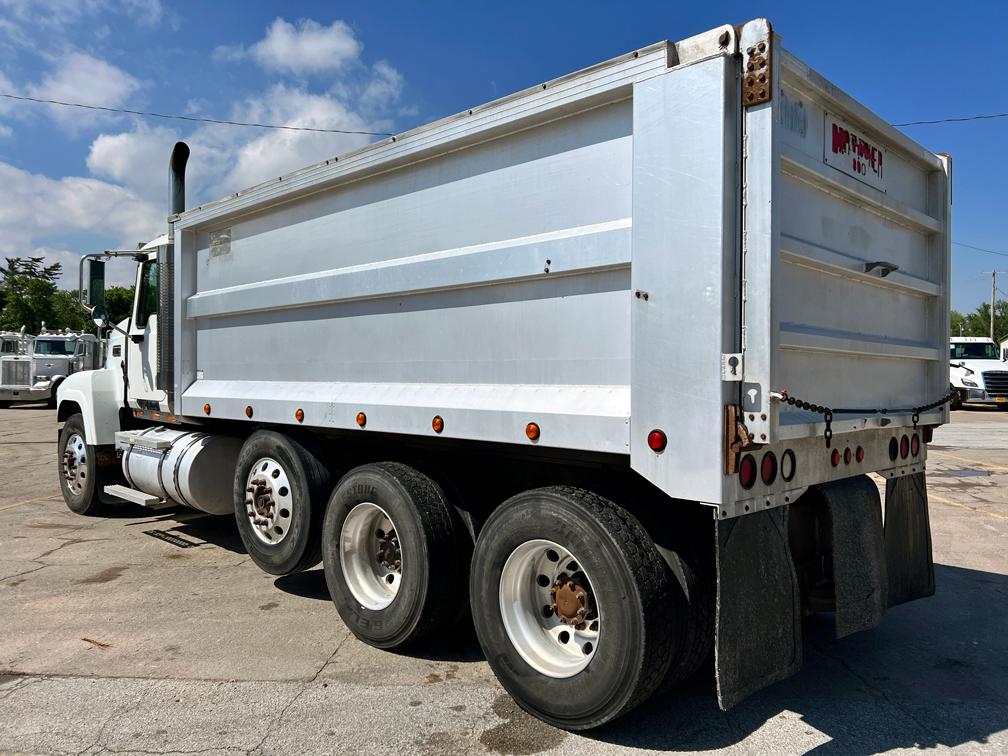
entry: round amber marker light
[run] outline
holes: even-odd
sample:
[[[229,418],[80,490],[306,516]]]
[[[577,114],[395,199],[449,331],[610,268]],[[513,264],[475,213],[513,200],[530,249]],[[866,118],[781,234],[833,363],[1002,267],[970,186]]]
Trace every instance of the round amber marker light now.
[[[211,414],[211,405],[208,403],[203,405],[203,410],[204,414],[209,415]]]
[[[444,422],[443,418],[439,414],[432,419],[432,429],[437,433],[441,433],[444,428]]]
[[[525,431],[526,435],[529,440],[534,441],[538,440],[540,436],[540,429],[537,423],[531,422],[526,425]]]
[[[303,409],[299,408],[295,411],[294,415],[297,422],[302,423],[304,419],[304,413]]]
[[[245,407],[245,413],[248,418],[252,418],[253,414],[253,409],[251,405]]]
[[[356,416],[356,421],[357,425],[363,428],[366,424],[367,420],[365,412],[358,412]]]

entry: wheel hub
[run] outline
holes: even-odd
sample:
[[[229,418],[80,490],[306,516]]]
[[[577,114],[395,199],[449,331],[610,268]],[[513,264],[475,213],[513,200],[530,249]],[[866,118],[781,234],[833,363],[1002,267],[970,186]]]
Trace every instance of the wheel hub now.
[[[376,504],[369,502],[362,502],[355,505],[347,515],[341,527],[340,540],[340,565],[346,585],[353,597],[364,607],[373,611],[380,611],[389,606],[397,596],[403,577],[403,555],[395,525],[386,511]]]
[[[577,580],[577,576],[570,578],[564,572],[555,580],[550,594],[552,601],[551,607],[555,615],[566,624],[582,630],[585,626],[585,618],[591,610],[587,588]]]
[[[377,538],[378,550],[376,555],[378,563],[384,567],[387,571],[398,571],[401,567],[401,551],[399,541],[394,529],[389,532],[379,529],[376,533]]]
[[[86,476],[86,446],[82,437],[75,432],[67,439],[67,443],[63,453],[63,479],[72,495],[79,495],[84,487]]]
[[[253,532],[260,541],[272,545],[279,543],[286,536],[291,524],[294,504],[287,474],[281,465],[273,458],[262,458],[253,465],[247,479],[245,503],[247,515],[253,526]]]

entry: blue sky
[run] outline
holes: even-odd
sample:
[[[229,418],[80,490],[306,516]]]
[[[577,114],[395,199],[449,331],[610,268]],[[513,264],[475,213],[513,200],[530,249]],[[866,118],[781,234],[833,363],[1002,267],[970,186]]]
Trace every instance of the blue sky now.
[[[552,3],[179,2],[164,0],[0,0],[0,91],[143,110],[371,131],[401,131],[661,39],[679,39],[724,23],[736,23],[761,14],[771,19],[785,46],[891,123],[1008,111],[1002,31],[1008,24],[1008,3],[853,2],[817,3]],[[276,132],[99,114],[0,99],[0,255],[44,254],[69,266],[80,251],[144,240],[160,232],[165,214],[166,160],[174,139],[185,138],[192,146],[190,200],[205,201],[354,147],[369,137]],[[906,132],[930,149],[954,155],[954,238],[958,241],[1008,253],[1001,227],[1006,208],[1001,185],[1008,170],[1008,118],[957,124],[905,127]],[[1008,270],[1008,258],[955,246],[953,253],[953,307],[970,311],[989,295],[991,267]]]

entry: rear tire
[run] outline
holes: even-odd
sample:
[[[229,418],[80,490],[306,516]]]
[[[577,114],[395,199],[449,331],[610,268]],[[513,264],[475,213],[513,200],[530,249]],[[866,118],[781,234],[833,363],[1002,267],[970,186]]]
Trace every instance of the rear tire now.
[[[960,410],[963,405],[962,391],[951,386],[950,387],[954,392],[949,404],[951,410]]]
[[[9,409],[12,405],[13,401],[8,401],[4,400],[6,401],[0,401],[0,409]]]
[[[316,456],[297,441],[275,431],[261,430],[251,434],[242,447],[235,472],[234,487],[235,515],[240,536],[252,560],[265,572],[276,575],[285,575],[309,569],[321,561],[321,528],[325,498],[331,485],[331,476]]]
[[[75,513],[83,515],[92,515],[99,514],[103,506],[99,496],[107,476],[97,464],[98,453],[96,447],[88,446],[82,414],[78,413],[69,417],[60,431],[57,462],[61,493],[68,508]]]
[[[405,647],[451,628],[464,610],[467,600],[466,581],[471,552],[471,539],[439,486],[426,475],[405,465],[389,461],[360,466],[346,474],[333,491],[326,513],[322,535],[324,569],[329,592],[343,622],[358,638],[372,646],[387,649]]]
[[[590,730],[623,715],[646,700],[662,682],[680,649],[677,618],[684,608],[682,591],[649,535],[633,516],[607,499],[575,487],[553,487],[523,492],[498,507],[485,524],[477,541],[470,582],[470,598],[477,635],[488,661],[501,684],[524,710],[551,724],[569,730]]]

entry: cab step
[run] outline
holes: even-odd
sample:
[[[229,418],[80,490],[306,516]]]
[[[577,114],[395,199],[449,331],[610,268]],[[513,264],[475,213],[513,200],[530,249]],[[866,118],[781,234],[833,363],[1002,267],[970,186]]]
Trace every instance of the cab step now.
[[[126,486],[117,484],[104,486],[104,493],[147,508],[153,510],[159,510],[177,507],[175,503],[166,500]]]

